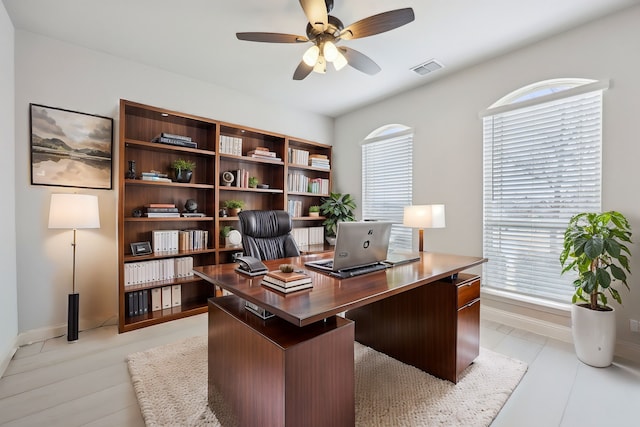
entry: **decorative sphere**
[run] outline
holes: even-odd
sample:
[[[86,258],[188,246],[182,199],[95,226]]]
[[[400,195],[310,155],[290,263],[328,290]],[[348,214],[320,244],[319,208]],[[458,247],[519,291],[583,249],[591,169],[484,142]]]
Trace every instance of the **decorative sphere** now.
[[[188,199],[185,204],[185,209],[189,212],[196,212],[198,207],[198,206],[197,202],[193,199]]]

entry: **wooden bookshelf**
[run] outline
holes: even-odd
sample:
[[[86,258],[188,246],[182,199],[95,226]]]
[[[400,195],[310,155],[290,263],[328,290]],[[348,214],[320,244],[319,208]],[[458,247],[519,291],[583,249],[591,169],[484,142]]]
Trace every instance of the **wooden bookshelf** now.
[[[194,267],[198,266],[232,262],[233,253],[243,250],[237,247],[227,247],[219,232],[225,225],[240,230],[238,216],[222,216],[223,203],[228,200],[243,200],[245,209],[288,209],[295,204],[298,208],[293,218],[294,228],[322,227],[323,217],[309,217],[308,206],[319,205],[331,187],[331,169],[292,162],[291,152],[295,151],[324,156],[331,162],[331,146],[179,112],[129,101],[121,99],[120,104],[118,240],[119,244],[119,331],[124,332],[192,315],[207,312],[207,298],[216,295],[217,290],[210,284],[195,277],[157,280],[131,284],[125,270],[127,264],[190,257]],[[207,246],[198,250],[185,250],[172,253],[133,255],[130,247],[131,243],[152,241],[152,231],[157,230],[187,230],[191,229],[207,230],[208,234]],[[143,210],[145,205],[153,203],[172,203],[182,212],[188,199],[196,200],[199,212],[204,213],[205,217],[151,218],[134,216],[134,210]],[[170,163],[179,158],[196,163],[190,183],[146,181],[139,179],[141,172],[157,171],[171,175]],[[150,300],[153,289],[180,284],[181,300],[179,305],[153,311]],[[259,183],[269,188],[252,188],[234,183],[230,186],[225,186],[220,176],[227,171],[257,178]],[[300,188],[292,189],[289,184],[291,174],[301,175],[311,180],[324,180],[325,192],[314,192]],[[196,148],[156,143],[151,140],[162,133],[185,136],[198,144]],[[128,302],[132,293],[140,290],[147,291],[146,311],[130,312]],[[261,148],[268,150],[276,158],[253,157],[249,153]],[[136,179],[126,179],[129,161],[135,161]],[[241,149],[229,150],[228,141],[241,141]],[[304,248],[324,246],[303,244]]]

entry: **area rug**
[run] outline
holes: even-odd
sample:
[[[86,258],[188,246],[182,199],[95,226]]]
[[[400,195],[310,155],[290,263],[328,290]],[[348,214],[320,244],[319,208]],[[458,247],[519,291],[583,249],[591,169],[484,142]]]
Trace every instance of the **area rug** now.
[[[391,426],[395,427],[436,426],[489,426],[522,378],[527,368],[525,363],[482,348],[479,357],[462,374],[458,384],[439,379],[356,342],[355,347],[355,377],[356,425],[364,427]],[[200,336],[128,355],[128,368],[146,426],[220,426],[219,422],[207,406],[207,337]]]

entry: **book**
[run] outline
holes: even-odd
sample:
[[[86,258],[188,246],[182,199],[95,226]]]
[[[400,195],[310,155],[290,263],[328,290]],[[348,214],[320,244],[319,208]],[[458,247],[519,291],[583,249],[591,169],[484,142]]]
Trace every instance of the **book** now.
[[[297,286],[302,284],[311,283],[311,277],[305,273],[299,272],[284,273],[279,270],[274,270],[268,272],[263,279],[273,284],[285,287]]]
[[[149,213],[160,213],[175,212],[179,212],[178,208],[174,207],[164,207],[162,208],[146,208],[146,212]]]
[[[287,282],[299,280],[305,278],[311,278],[304,272],[300,271],[296,271],[285,273],[280,270],[272,270],[267,273],[267,277],[268,276],[283,282]]]
[[[314,286],[311,282],[304,284],[296,286],[286,288],[272,283],[267,281],[263,277],[262,284],[267,287],[281,292],[286,294],[306,289],[312,288]]]
[[[254,155],[262,157],[277,157],[277,153],[266,150],[257,149],[255,150],[251,150],[247,152],[248,157],[249,156]]]
[[[191,141],[187,141],[182,139],[169,138],[161,136],[156,136],[158,137],[153,138],[151,142],[171,145],[182,146],[192,148],[197,148],[197,143]]]
[[[268,282],[268,283],[285,289],[298,286],[312,283],[311,278],[309,277],[287,282],[284,282],[269,276],[265,275],[263,278],[263,282]]]
[[[178,212],[146,212],[144,215],[149,218],[163,218],[176,217],[180,217],[180,213]]]
[[[172,304],[172,287],[170,286],[166,286],[161,288],[161,295],[162,307],[163,309],[170,308],[171,308]]]
[[[142,180],[147,181],[166,182],[172,182],[171,179],[167,178],[160,177],[156,176],[142,176]]]
[[[157,137],[162,137],[174,139],[178,139],[186,141],[192,141],[192,138],[187,136],[180,135],[163,132]]]
[[[182,212],[182,217],[203,217],[207,216],[203,213],[191,212],[184,212],[183,214]]]
[[[175,204],[167,203],[150,203],[152,204],[147,204],[143,206],[146,208],[174,208],[176,207]]]

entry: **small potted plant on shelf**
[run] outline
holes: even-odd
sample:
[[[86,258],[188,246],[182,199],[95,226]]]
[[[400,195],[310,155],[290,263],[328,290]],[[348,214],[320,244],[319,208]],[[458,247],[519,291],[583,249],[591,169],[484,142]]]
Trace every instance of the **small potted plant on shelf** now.
[[[314,217],[319,217],[320,210],[320,206],[317,205],[313,205],[309,207],[309,216]]]
[[[174,171],[174,181],[182,183],[187,183],[191,181],[192,175],[196,165],[195,162],[183,159],[177,159],[172,162],[171,166]]]
[[[248,180],[248,184],[250,188],[256,188],[259,183],[258,178],[256,177],[250,177]]]
[[[571,270],[577,273],[577,278],[573,283],[575,290],[572,300],[572,333],[576,354],[581,361],[594,367],[606,367],[612,363],[616,337],[616,322],[614,309],[608,305],[607,293],[621,305],[622,301],[620,294],[612,285],[617,279],[629,290],[626,272],[630,274],[629,259],[630,252],[625,243],[631,243],[631,229],[627,220],[620,212],[610,211],[602,213],[580,213],[571,218],[565,232],[563,248],[560,257],[563,274]]]
[[[240,200],[228,200],[224,202],[224,207],[227,208],[227,213],[228,211],[229,216],[237,216],[244,206],[244,201]]]
[[[223,226],[220,230],[220,234],[224,241],[225,247],[235,247],[241,244],[241,234],[236,230],[232,227],[227,225],[228,226]]]
[[[350,194],[332,193],[327,197],[322,199],[322,203],[320,206],[320,212],[327,218],[323,221],[323,225],[325,228],[325,237],[330,244],[335,244],[335,239],[337,231],[337,223],[343,221],[355,221],[355,215],[353,211],[356,207],[355,201]]]

